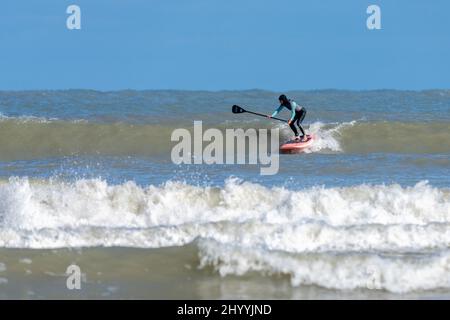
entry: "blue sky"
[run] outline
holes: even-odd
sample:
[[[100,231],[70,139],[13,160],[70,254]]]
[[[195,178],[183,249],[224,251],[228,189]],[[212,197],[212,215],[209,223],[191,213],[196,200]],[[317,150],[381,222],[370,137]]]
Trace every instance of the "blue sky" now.
[[[16,0],[0,2],[0,90],[84,88],[102,90],[133,89],[177,89],[200,90],[266,89],[273,90],[314,89],[411,89],[450,88],[450,0],[390,0],[386,1],[344,0],[152,0],[45,0],[33,1]],[[80,5],[82,13],[82,30],[68,30],[66,26],[66,7],[71,4]],[[369,31],[366,27],[366,7],[374,3],[381,7],[382,30]]]

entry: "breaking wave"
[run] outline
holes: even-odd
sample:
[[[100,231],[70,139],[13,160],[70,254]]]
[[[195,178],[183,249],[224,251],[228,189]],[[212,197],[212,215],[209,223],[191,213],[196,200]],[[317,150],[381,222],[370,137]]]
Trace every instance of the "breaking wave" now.
[[[0,246],[12,248],[47,248],[112,246],[154,248],[185,245],[193,242],[198,244],[201,267],[212,266],[222,275],[233,274],[240,275],[253,271],[272,274],[286,274],[291,277],[293,285],[312,284],[335,289],[351,289],[370,285],[394,292],[404,292],[421,289],[450,288],[450,189],[432,187],[424,181],[410,187],[395,185],[364,185],[336,188],[315,187],[299,190],[291,190],[280,187],[269,187],[229,178],[222,187],[200,187],[170,180],[163,185],[142,187],[130,182],[112,186],[100,179],[90,179],[67,182],[56,180],[30,180],[26,178],[11,178],[0,183]]]
[[[8,118],[1,119],[0,132],[0,160],[7,161],[62,156],[85,155],[135,155],[139,156],[168,155],[174,144],[170,139],[172,132],[179,127],[184,127],[192,131],[192,122],[185,126],[181,125],[113,123],[92,123],[84,120],[64,121],[56,119],[34,118]],[[450,123],[416,123],[370,122],[353,121],[340,123],[329,123],[315,122],[305,126],[306,131],[312,133],[318,138],[307,152],[332,153],[340,152],[349,153],[369,153],[373,152],[435,154],[450,153]],[[268,125],[255,122],[240,122],[232,123],[227,121],[215,127],[223,132],[229,128],[260,128],[271,129]],[[281,129],[280,144],[291,137],[292,133],[287,126],[280,124],[276,126]]]

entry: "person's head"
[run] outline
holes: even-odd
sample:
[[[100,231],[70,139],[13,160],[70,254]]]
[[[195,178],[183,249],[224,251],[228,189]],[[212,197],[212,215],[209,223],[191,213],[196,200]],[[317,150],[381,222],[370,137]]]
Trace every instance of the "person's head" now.
[[[283,94],[279,96],[279,100],[281,105],[286,105],[290,102],[289,101],[286,96],[286,95]]]

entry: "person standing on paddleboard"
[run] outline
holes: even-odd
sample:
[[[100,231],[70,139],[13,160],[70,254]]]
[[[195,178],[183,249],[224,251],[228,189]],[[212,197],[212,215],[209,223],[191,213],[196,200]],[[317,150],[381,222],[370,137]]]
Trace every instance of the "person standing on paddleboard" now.
[[[299,106],[294,100],[287,99],[286,95],[283,94],[279,96],[280,106],[274,111],[272,115],[268,115],[269,118],[273,117],[279,113],[282,109],[284,107],[291,111],[291,116],[288,122],[289,126],[293,131],[295,135],[295,139],[303,142],[307,140],[306,135],[301,125],[301,124],[304,119],[306,114],[306,110],[303,106]],[[299,138],[299,134],[295,126],[295,122],[302,133],[301,139]]]

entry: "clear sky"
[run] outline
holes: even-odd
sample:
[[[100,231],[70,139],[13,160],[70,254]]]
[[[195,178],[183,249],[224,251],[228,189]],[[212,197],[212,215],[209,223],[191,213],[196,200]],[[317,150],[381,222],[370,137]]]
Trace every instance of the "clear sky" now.
[[[204,90],[262,89],[277,90],[310,89],[413,89],[450,88],[450,0],[341,0],[49,0],[0,1],[0,90],[81,88],[103,90],[130,89],[173,89]],[[67,30],[66,25],[66,9],[71,3],[81,6],[81,30]],[[381,7],[381,30],[368,30],[366,26],[367,6],[374,3]]]

